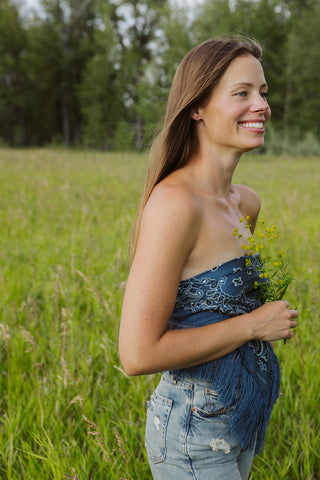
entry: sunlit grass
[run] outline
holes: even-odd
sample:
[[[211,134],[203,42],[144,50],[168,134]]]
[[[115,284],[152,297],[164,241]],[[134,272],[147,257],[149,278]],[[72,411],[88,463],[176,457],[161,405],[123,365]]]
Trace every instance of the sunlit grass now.
[[[146,155],[52,150],[0,150],[0,220],[1,224],[0,247],[1,348],[0,407],[0,479],[69,479],[151,480],[144,447],[145,403],[157,379],[152,376],[128,378],[122,370],[117,351],[117,343],[122,297],[128,270],[128,246],[129,232],[143,184]],[[275,407],[262,455],[254,461],[252,480],[315,480],[320,478],[318,393],[320,388],[319,335],[319,246],[320,218],[318,212],[319,159],[274,157],[249,155],[241,160],[235,181],[249,185],[259,192],[263,203],[262,215],[266,222],[278,225],[281,246],[286,252],[295,278],[286,298],[301,311],[297,337],[285,345],[279,342],[276,347],[282,370],[282,396]]]

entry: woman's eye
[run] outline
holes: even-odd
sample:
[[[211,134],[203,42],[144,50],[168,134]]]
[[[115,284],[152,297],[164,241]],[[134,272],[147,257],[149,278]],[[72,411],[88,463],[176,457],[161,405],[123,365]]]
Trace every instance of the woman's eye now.
[[[245,91],[240,91],[242,92],[238,92],[237,94],[239,97],[243,97],[247,96],[247,92]]]
[[[260,94],[262,98],[264,98],[266,101],[268,98],[268,92],[261,92]]]

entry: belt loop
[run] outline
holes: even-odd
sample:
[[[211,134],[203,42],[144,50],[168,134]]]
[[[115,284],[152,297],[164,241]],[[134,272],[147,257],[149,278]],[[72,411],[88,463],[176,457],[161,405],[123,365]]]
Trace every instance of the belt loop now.
[[[169,379],[167,380],[171,382],[169,383],[177,384],[179,379],[176,377],[175,376],[171,371],[167,371],[163,372],[163,377]]]

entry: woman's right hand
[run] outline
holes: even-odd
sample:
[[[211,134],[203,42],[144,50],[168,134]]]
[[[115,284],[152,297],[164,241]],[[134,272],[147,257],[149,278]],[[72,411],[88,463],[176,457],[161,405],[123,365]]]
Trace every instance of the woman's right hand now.
[[[295,329],[297,325],[298,312],[293,309],[289,309],[289,303],[285,300],[278,300],[280,301],[268,302],[260,307],[249,314],[247,314],[251,317],[253,332],[253,339],[257,340],[270,341],[285,339],[289,339],[293,337],[294,333],[293,329]]]

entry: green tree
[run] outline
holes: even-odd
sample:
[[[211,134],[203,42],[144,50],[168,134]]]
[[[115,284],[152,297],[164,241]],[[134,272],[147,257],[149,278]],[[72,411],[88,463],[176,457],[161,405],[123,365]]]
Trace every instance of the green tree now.
[[[284,114],[284,100],[286,93],[286,64],[285,53],[278,45],[285,45],[288,32],[287,20],[278,6],[277,0],[237,0],[231,4],[228,0],[206,0],[195,23],[198,42],[206,39],[229,33],[247,35],[257,40],[262,46],[264,52],[262,61],[270,91],[270,102],[272,109],[272,122],[278,125],[282,125]]]
[[[143,122],[144,126],[144,141],[143,146],[147,148],[150,146],[150,142],[161,128],[164,116],[166,104],[172,79],[178,65],[182,58],[193,45],[190,36],[189,21],[185,13],[185,9],[174,7],[165,6],[162,10],[158,25],[159,31],[156,46],[153,50],[153,54],[145,70],[137,85],[137,94],[138,101],[135,108]]]
[[[89,58],[95,52],[93,37],[95,26],[97,0],[83,0],[79,1],[73,0],[43,0],[43,4],[46,14],[46,19],[42,27],[43,34],[51,32],[51,44],[56,60],[51,67],[56,85],[52,93],[54,97],[56,111],[55,115],[58,135],[62,136],[65,146],[75,142],[80,143],[81,118],[77,93],[77,86],[81,83],[84,69]]]
[[[33,144],[44,144],[57,141],[68,146],[72,143],[80,143],[81,117],[77,92],[77,86],[81,82],[84,68],[87,61],[94,51],[93,36],[96,0],[83,0],[79,2],[72,0],[43,0],[42,4],[44,15],[32,19],[26,24],[26,28],[23,55],[19,60],[20,68],[24,69],[25,77],[23,88],[25,126],[27,142]]]
[[[272,122],[277,132],[283,131],[299,133],[308,131],[320,134],[316,119],[320,101],[319,86],[320,82],[318,65],[320,58],[318,27],[320,20],[320,0],[205,0],[195,3],[191,9],[176,6],[167,0],[41,0],[43,15],[25,18],[19,17],[18,0],[0,0],[0,102],[1,140],[12,145],[45,144],[52,142],[80,144],[107,149],[144,148],[162,119],[171,81],[178,64],[187,51],[199,42],[227,33],[239,33],[255,37],[262,45],[264,52],[262,60],[271,94],[269,99],[272,110]]]
[[[122,81],[120,68],[121,58],[121,52],[115,40],[115,33],[111,23],[111,15],[114,9],[104,1],[100,6],[97,27],[94,33],[95,53],[87,62],[84,71],[82,80],[78,88],[78,94],[82,116],[82,131],[84,144],[93,147],[107,150],[114,147],[114,140],[118,126],[123,126],[126,115],[126,109],[124,104],[125,86]],[[122,137],[122,145],[116,145],[121,149],[126,145],[131,144],[132,139],[125,130]]]
[[[161,70],[164,83],[169,87],[178,66],[185,54],[199,42],[195,30],[194,23],[197,13],[197,9],[196,5],[191,13],[183,7],[176,5],[167,10],[167,14],[162,19],[161,27],[164,35],[163,46],[161,54]]]
[[[295,0],[292,4],[288,2],[291,8],[290,15],[290,30],[287,41],[287,85],[286,98],[285,125],[287,133],[294,130],[303,134],[307,131],[320,135],[320,129],[318,119],[320,108],[320,72],[318,67],[320,63],[320,50],[319,33],[318,35],[320,20],[320,5],[318,1]]]
[[[25,93],[26,87],[26,77],[24,57],[26,52],[27,35],[21,21],[17,7],[11,4],[9,0],[1,0],[0,3],[0,119],[1,127],[0,138],[4,141],[16,145],[25,145],[27,142],[26,124],[27,126]]]
[[[160,23],[162,17],[166,11],[167,0],[117,0],[114,5],[114,10],[112,16],[112,23],[115,29],[116,36],[121,53],[121,57],[120,68],[122,81],[125,86],[124,96],[124,100],[127,110],[127,116],[128,122],[134,125],[134,144],[137,149],[143,148],[144,120],[141,114],[143,110],[142,105],[144,96],[149,90],[144,88],[145,84],[154,84],[157,80],[152,75],[150,67],[154,59],[158,54],[157,48],[161,40],[162,32],[161,34]]]

